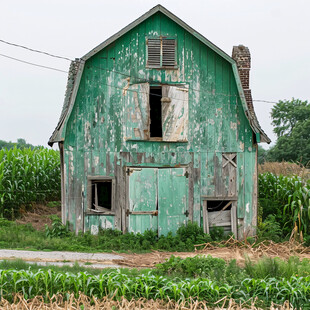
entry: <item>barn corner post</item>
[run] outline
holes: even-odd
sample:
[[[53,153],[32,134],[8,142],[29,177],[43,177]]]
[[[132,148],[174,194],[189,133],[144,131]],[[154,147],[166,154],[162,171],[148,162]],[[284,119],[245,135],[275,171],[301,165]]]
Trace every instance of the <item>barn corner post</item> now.
[[[225,232],[232,231],[238,238],[255,233],[254,225],[257,219],[257,152],[255,136],[262,132],[256,119],[246,78],[249,74],[244,55],[239,57],[242,65],[237,65],[233,59],[169,11],[158,5],[92,50],[70,68],[64,105],[60,120],[49,142],[59,142],[62,159],[62,189],[63,221],[68,221],[75,232],[82,230],[98,233],[99,229],[117,229],[123,232],[142,233],[148,229],[157,230],[160,236],[170,232],[175,233],[182,224],[187,224],[189,220],[195,222],[209,232],[214,226],[223,228]],[[239,46],[237,50],[248,51]]]

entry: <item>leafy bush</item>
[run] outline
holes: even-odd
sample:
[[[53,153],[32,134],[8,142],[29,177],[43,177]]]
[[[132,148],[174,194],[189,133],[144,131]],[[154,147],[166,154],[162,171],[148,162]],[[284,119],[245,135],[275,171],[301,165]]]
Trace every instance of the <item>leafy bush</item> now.
[[[47,225],[45,225],[45,231],[46,237],[56,238],[59,237],[67,237],[72,235],[69,228],[69,223],[68,223],[65,225],[64,226],[61,220],[58,216],[51,216],[53,221],[51,227],[50,227]]]
[[[277,221],[276,220],[275,215],[268,215],[264,222],[260,223],[258,227],[257,236],[259,241],[267,240],[271,240],[275,242],[280,242],[282,237],[282,230],[279,222]]]

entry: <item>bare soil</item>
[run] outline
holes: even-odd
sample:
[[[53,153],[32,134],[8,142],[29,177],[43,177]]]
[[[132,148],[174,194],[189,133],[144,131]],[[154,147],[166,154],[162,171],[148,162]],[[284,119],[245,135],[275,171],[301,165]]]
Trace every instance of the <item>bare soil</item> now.
[[[61,217],[61,212],[60,208],[56,207],[50,207],[45,205],[39,204],[33,206],[32,210],[24,213],[20,219],[16,220],[17,223],[22,224],[29,224],[33,226],[36,230],[44,230],[46,223],[49,227],[52,223],[50,216],[52,215],[56,215],[60,217]]]

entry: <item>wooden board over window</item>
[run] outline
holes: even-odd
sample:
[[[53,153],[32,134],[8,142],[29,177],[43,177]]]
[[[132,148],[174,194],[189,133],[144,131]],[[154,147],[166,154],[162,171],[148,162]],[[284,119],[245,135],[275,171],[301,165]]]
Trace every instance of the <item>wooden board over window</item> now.
[[[236,207],[237,201],[221,200],[216,200],[208,199],[203,202],[203,224],[204,232],[209,234],[212,227],[221,227],[224,229],[224,233],[232,232],[237,239],[237,222]]]

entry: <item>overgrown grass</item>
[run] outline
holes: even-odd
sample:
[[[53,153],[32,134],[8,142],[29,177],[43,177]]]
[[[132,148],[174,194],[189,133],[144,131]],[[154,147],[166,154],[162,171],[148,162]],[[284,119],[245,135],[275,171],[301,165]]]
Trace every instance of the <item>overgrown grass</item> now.
[[[37,231],[29,225],[23,225],[3,219],[0,219],[0,248],[17,249],[46,250],[76,251],[87,252],[107,252],[114,251],[125,252],[129,251],[134,252],[144,252],[152,250],[179,251],[194,251],[194,244],[199,244],[211,241],[211,237],[207,234],[203,233],[203,230],[197,224],[188,222],[187,226],[181,226],[175,236],[170,233],[166,236],[157,237],[157,232],[153,231],[147,231],[142,234],[127,233],[125,234],[119,231],[109,229],[100,231],[97,236],[92,235],[88,232],[77,236],[68,230],[68,227],[62,225],[58,219],[55,220],[53,226],[44,232]]]

